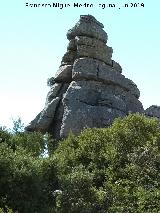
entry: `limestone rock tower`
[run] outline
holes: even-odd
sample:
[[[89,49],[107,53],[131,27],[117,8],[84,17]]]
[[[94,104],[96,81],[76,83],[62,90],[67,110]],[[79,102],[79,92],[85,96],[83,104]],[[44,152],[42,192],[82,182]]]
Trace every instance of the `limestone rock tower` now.
[[[60,67],[55,75],[54,80],[47,96],[45,107],[26,128],[26,131],[39,131],[43,133],[48,132],[57,140],[66,137],[70,131],[77,134],[84,128],[101,127],[105,127],[111,124],[112,121],[117,117],[122,117],[131,112],[144,112],[143,107],[139,100],[140,93],[135,83],[122,75],[122,69],[120,65],[112,59],[112,55],[113,51],[112,48],[106,45],[108,37],[106,32],[103,30],[104,26],[91,15],[82,15],[74,27],[68,31],[67,36],[69,42],[66,53],[64,55]]]

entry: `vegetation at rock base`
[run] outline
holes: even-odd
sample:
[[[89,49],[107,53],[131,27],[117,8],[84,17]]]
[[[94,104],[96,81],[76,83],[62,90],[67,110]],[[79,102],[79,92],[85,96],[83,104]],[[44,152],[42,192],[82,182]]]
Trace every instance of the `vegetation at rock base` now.
[[[48,155],[44,154],[46,147],[50,147],[53,141],[49,135],[44,136],[39,133],[9,132],[8,130],[1,128],[0,135],[0,212],[17,213],[77,213],[155,213],[160,212],[160,124],[158,120],[148,118],[142,115],[136,114],[131,114],[123,119],[117,118],[110,127],[101,129],[85,129],[79,136],[69,135],[67,139],[60,141],[56,149],[50,151]]]

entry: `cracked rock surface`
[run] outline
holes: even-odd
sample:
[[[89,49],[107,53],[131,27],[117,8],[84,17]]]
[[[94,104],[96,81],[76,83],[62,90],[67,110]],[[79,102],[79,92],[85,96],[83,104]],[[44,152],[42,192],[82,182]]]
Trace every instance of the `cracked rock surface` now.
[[[62,58],[61,64],[56,74],[55,73],[54,83],[51,87],[46,100],[45,107],[28,126],[25,127],[26,131],[39,131],[43,133],[48,132],[56,139],[58,140],[67,136],[71,130],[74,134],[79,134],[83,128],[104,127],[110,125],[116,117],[123,117],[133,112],[138,112],[143,113],[144,111],[142,104],[139,100],[140,93],[135,83],[131,80],[122,75],[122,69],[120,65],[112,59],[113,48],[106,46],[108,37],[106,32],[103,30],[104,26],[91,15],[83,15],[75,26],[67,32],[67,36],[69,43],[67,49],[67,51]]]

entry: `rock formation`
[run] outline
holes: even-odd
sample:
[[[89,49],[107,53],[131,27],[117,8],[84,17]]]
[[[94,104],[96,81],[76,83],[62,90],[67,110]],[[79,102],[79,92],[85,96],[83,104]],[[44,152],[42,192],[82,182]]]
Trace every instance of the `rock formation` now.
[[[47,96],[45,107],[37,116],[26,128],[27,131],[41,131],[42,133],[49,132],[56,140],[67,136],[70,131],[78,135],[83,128],[92,127],[104,127],[110,125],[113,120],[117,117],[122,117],[131,112],[144,112],[141,102],[138,100],[140,93],[135,83],[122,75],[122,69],[120,65],[112,59],[112,55],[113,51],[112,48],[106,45],[107,41],[107,33],[103,30],[104,26],[91,15],[83,15],[75,26],[67,32],[67,36],[69,43],[67,48],[67,52],[63,56],[61,64],[56,74],[50,90]]]
[[[159,119],[160,119],[160,106],[154,105],[151,106],[145,110],[145,115],[149,117],[155,117]]]

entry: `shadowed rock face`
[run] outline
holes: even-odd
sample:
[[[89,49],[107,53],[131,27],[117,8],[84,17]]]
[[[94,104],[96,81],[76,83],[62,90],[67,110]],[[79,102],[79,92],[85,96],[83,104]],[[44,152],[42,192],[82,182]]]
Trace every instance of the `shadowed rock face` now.
[[[42,133],[49,132],[56,140],[67,136],[70,131],[77,134],[84,128],[91,127],[104,127],[110,125],[113,120],[117,117],[122,117],[127,115],[131,112],[137,112],[144,113],[142,103],[138,100],[140,93],[136,85],[122,74],[122,69],[120,65],[112,59],[112,55],[113,51],[112,48],[106,45],[107,39],[107,34],[103,29],[103,25],[92,16],[87,15],[85,16],[80,16],[80,19],[74,27],[68,31],[67,36],[69,42],[66,53],[64,55],[60,67],[55,75],[54,82],[47,96],[45,107],[26,128],[26,131],[41,131]]]

